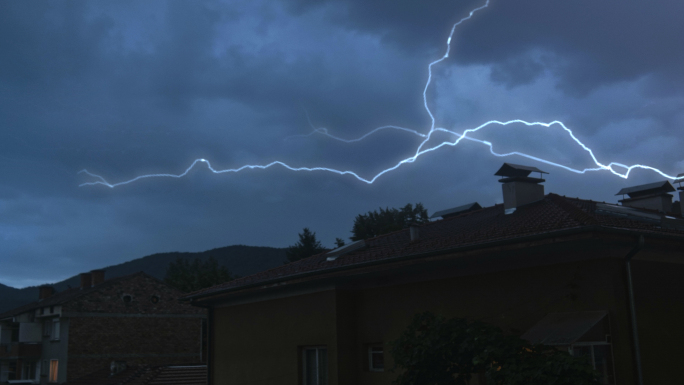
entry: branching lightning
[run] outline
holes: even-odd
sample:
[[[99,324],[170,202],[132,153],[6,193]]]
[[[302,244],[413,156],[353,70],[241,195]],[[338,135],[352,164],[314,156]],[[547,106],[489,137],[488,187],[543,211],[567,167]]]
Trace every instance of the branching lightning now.
[[[451,42],[457,26],[473,17],[476,12],[488,7],[490,0],[486,0],[485,4],[470,11],[468,15],[457,22],[453,25],[446,43],[446,51],[441,58],[432,62],[428,66],[428,78],[423,93],[424,107],[430,117],[431,123],[429,132],[425,135],[416,130],[398,126],[390,125],[378,127],[360,137],[352,139],[346,139],[330,134],[326,128],[316,128],[309,122],[314,130],[310,134],[296,136],[306,137],[316,134],[325,135],[335,140],[347,143],[359,142],[380,131],[390,129],[406,132],[417,136],[423,139],[413,155],[400,161],[370,178],[365,178],[353,171],[347,170],[340,170],[324,167],[294,167],[280,161],[259,165],[246,165],[236,168],[216,170],[207,159],[195,159],[185,171],[179,174],[162,173],[141,175],[126,181],[115,183],[110,183],[101,176],[92,173],[84,169],[79,172],[95,179],[94,181],[82,183],[78,186],[104,185],[111,188],[135,182],[142,179],[163,177],[168,178],[181,178],[185,176],[197,165],[202,163],[214,174],[237,173],[248,169],[252,170],[257,169],[263,170],[275,166],[280,166],[292,171],[323,171],[343,175],[350,175],[362,182],[372,185],[380,176],[395,170],[405,164],[414,162],[421,156],[447,146],[456,147],[463,139],[487,146],[491,154],[498,157],[505,157],[516,155],[564,169],[573,173],[582,174],[592,171],[609,171],[613,174],[627,180],[632,169],[643,169],[652,171],[668,179],[675,180],[680,180],[684,178],[669,175],[654,167],[639,164],[628,166],[624,164],[613,162],[606,164],[599,162],[592,150],[578,139],[568,127],[560,121],[544,122],[530,122],[519,119],[505,121],[491,120],[473,128],[467,129],[461,133],[436,126],[436,120],[428,105],[427,98],[427,92],[432,80],[432,67],[448,58],[451,48]],[[527,126],[560,127],[569,135],[572,140],[588,153],[597,167],[578,169],[573,168],[528,154],[519,152],[497,153],[494,149],[493,143],[468,136],[469,133],[474,133],[486,127],[494,125],[506,126],[512,124],[523,124]],[[434,132],[443,132],[454,136],[453,141],[445,141],[430,147],[426,147]],[[615,167],[620,168],[623,172],[617,171]]]

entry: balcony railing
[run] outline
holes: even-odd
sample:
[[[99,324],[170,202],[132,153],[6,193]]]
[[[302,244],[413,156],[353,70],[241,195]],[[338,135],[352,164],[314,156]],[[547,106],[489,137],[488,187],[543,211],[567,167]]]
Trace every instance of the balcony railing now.
[[[40,358],[42,351],[42,343],[11,343],[9,344],[0,344],[0,359],[15,358]]]

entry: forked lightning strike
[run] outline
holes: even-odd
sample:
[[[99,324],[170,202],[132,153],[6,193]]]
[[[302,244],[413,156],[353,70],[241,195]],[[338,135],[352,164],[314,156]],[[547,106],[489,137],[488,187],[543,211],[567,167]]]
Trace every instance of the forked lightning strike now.
[[[344,139],[330,134],[326,128],[315,128],[310,134],[297,136],[303,137],[319,134],[347,143],[358,142],[382,130],[389,129],[407,132],[423,138],[414,155],[400,161],[393,166],[382,171],[369,179],[363,177],[352,171],[346,171],[323,167],[294,167],[280,161],[276,161],[261,165],[247,165],[237,168],[218,170],[212,167],[210,162],[205,159],[197,159],[183,172],[179,174],[173,174],[163,173],[142,175],[126,181],[115,183],[109,183],[101,176],[92,173],[84,169],[78,174],[85,174],[96,179],[95,181],[83,183],[78,186],[103,185],[111,188],[135,182],[142,179],[164,177],[181,178],[187,175],[197,164],[202,163],[206,165],[207,169],[216,174],[235,173],[250,169],[265,169],[275,166],[281,166],[292,171],[324,171],[342,175],[351,175],[361,182],[372,184],[381,176],[400,167],[404,164],[415,162],[420,156],[447,146],[456,147],[463,139],[483,144],[489,148],[490,153],[498,157],[504,157],[516,155],[561,168],[574,173],[583,174],[590,171],[608,171],[617,176],[627,179],[633,169],[645,169],[653,171],[668,179],[679,180],[683,178],[669,175],[653,167],[639,164],[629,166],[616,162],[612,162],[606,165],[599,162],[591,149],[581,142],[566,125],[559,121],[554,121],[549,123],[539,122],[529,122],[518,119],[507,121],[491,120],[477,127],[468,129],[461,133],[442,128],[435,128],[436,121],[427,103],[427,94],[432,78],[432,67],[449,57],[452,38],[458,25],[471,18],[476,12],[489,6],[489,0],[484,5],[470,11],[468,15],[453,25],[447,40],[445,54],[439,59],[430,63],[428,67],[428,78],[423,93],[424,106],[431,120],[431,125],[428,133],[424,134],[412,129],[391,125],[378,127],[362,136],[354,139]],[[541,126],[549,128],[556,125],[566,131],[572,139],[588,153],[597,167],[579,170],[531,155],[518,152],[500,153],[494,152],[494,145],[490,142],[466,136],[491,125],[506,126],[510,124],[523,124],[529,126]],[[444,132],[455,136],[454,141],[445,141],[437,145],[423,149],[430,140],[433,132]],[[621,168],[623,172],[617,171],[614,167]]]

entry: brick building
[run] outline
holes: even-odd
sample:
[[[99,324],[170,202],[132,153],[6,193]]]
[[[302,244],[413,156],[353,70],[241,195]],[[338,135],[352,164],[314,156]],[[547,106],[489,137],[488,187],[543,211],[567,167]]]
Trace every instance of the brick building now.
[[[208,310],[209,336],[208,369],[209,384],[332,384],[391,384],[396,375],[389,370],[394,366],[386,344],[397,339],[417,312],[430,311],[446,316],[482,320],[537,343],[551,344],[572,354],[588,356],[605,384],[681,384],[682,342],[684,338],[684,228],[680,205],[672,205],[673,186],[667,181],[622,190],[629,198],[616,205],[543,193],[542,179],[528,176],[535,168],[506,164],[496,174],[502,176],[504,203],[484,208],[474,203],[436,213],[442,219],[358,242],[328,252],[190,294],[185,299]]]
[[[202,361],[202,331],[205,314],[203,310],[179,303],[178,299],[183,293],[142,272],[105,281],[104,270],[95,270],[81,275],[81,287],[68,289],[57,293],[48,285],[40,287],[39,300],[0,315],[0,382],[24,380],[28,383],[63,383],[108,366],[113,361],[124,361],[131,365],[155,365],[194,362]]]

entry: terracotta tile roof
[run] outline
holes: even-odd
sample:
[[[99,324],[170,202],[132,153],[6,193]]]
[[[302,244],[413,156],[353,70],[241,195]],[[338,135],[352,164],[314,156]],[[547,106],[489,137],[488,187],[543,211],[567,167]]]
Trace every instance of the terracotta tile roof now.
[[[74,380],[66,382],[66,385],[205,385],[207,381],[207,366],[203,364],[193,364],[189,365],[157,366],[129,366],[119,373],[112,375],[109,368],[104,368]]]
[[[122,371],[114,375],[111,375],[110,368],[104,368],[74,380],[68,381],[66,385],[106,385],[129,384],[143,376],[150,368],[146,366],[129,366]]]
[[[153,377],[145,384],[149,385],[205,385],[207,382],[207,369],[205,365],[203,366],[172,366],[164,367]]]
[[[519,207],[513,214],[506,215],[502,204],[484,208],[441,220],[425,224],[420,227],[420,237],[418,241],[411,242],[408,228],[366,240],[366,247],[341,256],[333,261],[328,261],[324,253],[249,276],[244,277],[189,294],[183,298],[188,299],[257,284],[262,284],[287,278],[294,278],[299,275],[324,273],[335,268],[350,267],[364,263],[438,252],[463,247],[479,247],[490,243],[575,229],[601,228],[652,233],[668,234],[684,239],[684,231],[664,228],[660,228],[659,224],[627,217],[597,212],[597,202],[575,198],[568,198],[553,194],[547,194],[543,200]],[[637,210],[645,212],[658,213],[650,210]]]

